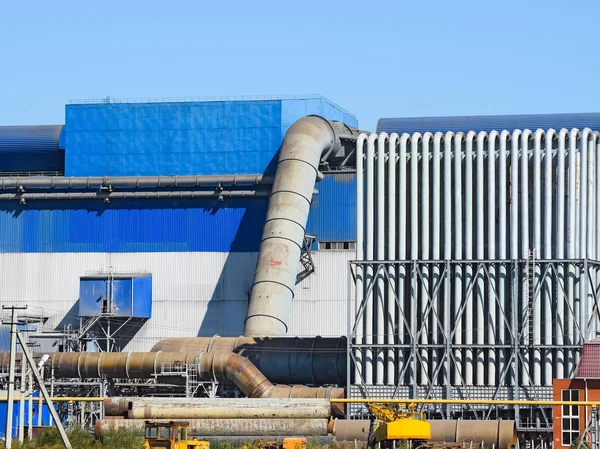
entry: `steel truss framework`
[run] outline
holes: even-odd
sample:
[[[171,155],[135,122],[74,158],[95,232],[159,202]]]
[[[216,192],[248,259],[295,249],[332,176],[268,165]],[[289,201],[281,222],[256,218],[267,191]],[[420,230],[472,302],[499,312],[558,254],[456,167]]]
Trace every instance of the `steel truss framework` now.
[[[587,259],[543,260],[532,258],[515,260],[468,260],[350,261],[350,291],[348,303],[348,373],[348,390],[352,397],[379,397],[402,398],[550,400],[552,396],[551,379],[572,377],[575,373],[583,343],[597,335],[599,328],[600,262]],[[515,406],[508,414],[514,416],[520,429],[551,429],[552,423],[551,409]],[[432,410],[448,417],[466,412],[478,418],[497,417],[499,410],[491,406],[471,407],[468,411],[452,405]],[[374,320],[367,310],[384,310],[386,322],[383,328],[366,326],[367,320]],[[387,367],[384,384],[373,380],[383,378],[369,373]],[[480,361],[484,368],[482,377],[472,376]],[[485,334],[478,334],[479,321],[485,319]],[[465,337],[465,326],[473,327],[470,337]],[[360,414],[360,407],[356,406],[349,412]],[[474,314],[467,323],[467,309]]]

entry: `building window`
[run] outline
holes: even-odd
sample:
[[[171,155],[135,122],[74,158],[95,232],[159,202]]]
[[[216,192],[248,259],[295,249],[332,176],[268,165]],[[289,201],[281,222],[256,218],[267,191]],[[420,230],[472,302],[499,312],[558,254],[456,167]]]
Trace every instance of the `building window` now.
[[[356,242],[340,241],[319,241],[318,248],[320,251],[325,250],[356,250]]]
[[[571,405],[562,405],[562,446],[570,446],[580,435],[579,406]],[[579,390],[570,390],[566,389],[562,391],[562,401],[579,401]]]

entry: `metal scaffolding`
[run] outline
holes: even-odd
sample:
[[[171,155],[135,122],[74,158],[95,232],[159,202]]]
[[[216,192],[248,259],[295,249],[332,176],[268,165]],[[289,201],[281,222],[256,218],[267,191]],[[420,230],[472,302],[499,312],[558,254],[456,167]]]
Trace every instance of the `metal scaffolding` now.
[[[516,260],[467,260],[350,261],[350,279],[353,286],[348,303],[348,369],[353,378],[348,380],[348,390],[353,398],[389,397],[394,398],[548,400],[552,398],[552,379],[573,377],[583,343],[597,335],[599,330],[598,297],[600,290],[600,262],[588,259],[546,260],[530,257]],[[522,430],[546,430],[552,428],[552,414],[550,409],[516,406],[511,410],[484,405],[466,408],[448,405],[429,410],[446,417],[468,415],[475,418],[488,418],[494,416],[514,416]],[[365,324],[380,312],[385,316],[384,325],[377,321]],[[360,407],[353,411],[360,415]]]

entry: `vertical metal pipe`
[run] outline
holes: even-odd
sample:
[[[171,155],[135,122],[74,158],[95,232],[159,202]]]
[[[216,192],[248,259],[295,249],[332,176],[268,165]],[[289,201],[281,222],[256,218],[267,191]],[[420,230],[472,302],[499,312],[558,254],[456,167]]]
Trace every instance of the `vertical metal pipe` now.
[[[477,202],[476,215],[476,256],[479,261],[485,259],[485,251],[484,240],[486,227],[485,226],[485,211],[484,194],[485,190],[484,171],[484,154],[487,138],[487,132],[480,132],[477,137],[476,164],[476,198]],[[475,324],[476,330],[476,343],[482,346],[485,342],[485,328],[486,324],[485,315],[485,296],[484,273],[477,268],[476,277],[475,300],[474,303],[476,314]],[[476,369],[476,385],[485,385],[485,357],[484,350],[480,347],[476,352],[477,356]]]
[[[566,141],[568,134],[568,130],[562,128],[559,134],[557,156],[557,180],[556,195],[557,199],[556,220],[556,236],[555,243],[557,260],[564,259],[565,255],[565,223],[567,219],[565,211],[566,160]],[[566,357],[565,350],[560,348],[568,339],[568,329],[567,318],[569,315],[569,310],[561,292],[567,289],[564,264],[559,264],[557,272],[557,287],[555,297],[552,304],[556,309],[556,344],[559,348],[556,352],[556,377],[561,378],[566,375],[565,366],[565,359]]]
[[[600,228],[600,133],[594,132],[595,140],[596,138],[595,157],[595,172],[596,178],[595,189],[595,221],[596,231],[594,232],[595,246],[594,259],[598,261],[600,258],[600,237],[598,234],[600,231],[599,226]],[[599,312],[597,309],[594,318],[594,335],[598,335],[598,331],[600,330],[600,319]],[[597,289],[600,282],[600,273],[597,268],[595,268],[596,280],[596,287]]]
[[[554,129],[549,129],[545,135],[544,174],[544,230],[543,234],[544,242],[544,252],[543,257],[550,260],[553,256],[552,245],[552,230],[554,223],[552,214],[553,208],[553,159],[553,144],[556,139],[556,133]],[[546,346],[551,346],[553,342],[553,310],[558,311],[558,307],[553,306],[555,303],[553,297],[552,273],[549,271],[545,278],[542,293],[544,312],[544,342]],[[544,385],[551,386],[553,377],[553,361],[555,358],[555,350],[547,349],[543,357],[544,363]]]
[[[519,258],[519,190],[519,151],[521,135],[521,130],[516,130],[512,132],[511,141],[511,199],[510,222],[510,258],[512,261],[512,267],[516,264]],[[510,294],[507,300],[505,310],[510,311],[513,316],[518,314],[516,308],[518,304],[518,298],[514,298],[515,292],[511,285]],[[519,363],[514,363],[513,367],[511,383],[515,392],[517,393],[513,399],[517,399],[519,380]],[[515,340],[519,330],[515,327],[519,324],[513,320],[511,323],[511,345],[514,351],[518,351],[519,347],[519,342]],[[515,270],[512,269],[511,278],[515,275]]]
[[[542,229],[541,222],[541,151],[543,130],[539,129],[535,131],[534,140],[533,163],[533,232],[534,250],[537,258],[543,257],[541,242],[541,233]],[[541,368],[542,366],[540,344],[541,346],[541,306],[545,298],[540,290],[538,297],[530,298],[533,302],[533,342],[534,346],[533,357],[533,381],[535,385],[541,385]],[[537,290],[540,281],[541,271],[537,263],[534,270],[534,284]]]
[[[454,136],[454,189],[453,193],[454,197],[454,214],[455,218],[454,249],[455,259],[460,261],[463,257],[463,216],[462,212],[463,204],[462,191],[463,193],[462,178],[462,160],[463,158],[462,145],[464,134],[459,132]],[[464,296],[462,280],[463,272],[463,268],[457,265],[455,269],[454,286],[454,296],[453,300],[454,304],[454,343],[461,346],[463,339],[463,316],[460,315],[462,300]],[[461,349],[455,349],[455,358],[454,381],[456,385],[461,385],[464,361],[464,351]]]
[[[476,136],[475,132],[471,131],[466,135],[465,156],[465,215],[464,219],[465,227],[465,258],[469,261],[473,260],[473,154],[473,141]],[[471,347],[473,344],[474,328],[473,315],[473,297],[475,293],[475,288],[473,288],[473,265],[469,262],[466,267],[466,272],[465,279],[467,287],[471,292],[465,299],[466,303],[465,314],[465,343]],[[473,349],[469,347],[465,352],[465,381],[467,385],[473,385],[474,357]]]
[[[430,146],[432,137],[431,133],[427,132],[423,134],[421,149],[422,147],[421,171],[422,175],[421,192],[421,258],[428,261],[430,257],[430,182],[429,174],[430,156]],[[431,292],[430,283],[430,271],[428,266],[422,266],[422,273],[423,278],[421,290],[421,330],[421,334],[420,341],[423,346],[421,350],[421,374],[420,381],[421,385],[427,385],[430,372],[430,356],[429,351],[426,347],[430,339],[429,334],[430,330],[426,315],[429,302],[428,296]]]
[[[594,162],[595,156],[596,138],[595,134],[588,127],[587,170],[587,175],[585,179],[587,193],[584,212],[581,219],[586,221],[586,250],[585,259],[593,259],[595,254],[594,247],[594,237],[596,233],[596,229],[594,220],[595,216],[595,194],[594,183],[595,179]],[[586,311],[584,323],[587,329],[586,340],[593,338],[592,329],[592,314],[595,302],[594,297],[593,286],[589,284],[591,278],[586,271],[584,284],[586,289],[585,299],[586,297],[585,308]]]
[[[488,138],[487,165],[487,177],[488,227],[488,259],[493,260],[497,259],[496,248],[496,179],[495,175],[496,145],[499,135],[497,131],[491,131]],[[497,330],[496,297],[497,289],[496,266],[489,266],[489,281],[487,301],[487,318],[486,323],[488,330],[488,339],[487,343],[490,345],[496,345],[498,340],[496,330]],[[496,351],[493,349],[488,350],[487,381],[487,385],[496,385],[497,381],[496,376],[496,368],[498,361]]]
[[[418,179],[419,147],[421,143],[422,137],[420,133],[413,133],[411,141],[411,158],[410,162],[411,176],[411,204],[410,211],[411,233],[410,244],[411,252],[410,257],[413,262],[417,260],[419,256],[419,244],[418,240],[419,234]],[[418,297],[418,292],[415,290],[411,290],[412,301],[410,301],[411,315],[411,336],[413,340],[413,358],[411,368],[412,372],[409,381],[416,389],[418,374],[416,360],[416,342],[418,330],[417,317],[417,311],[419,310]],[[415,277],[414,271],[411,275],[412,288],[416,290]]]
[[[442,187],[441,176],[441,141],[443,137],[443,133],[439,132],[434,135],[433,148],[433,184],[432,198],[433,202],[432,207],[432,228],[431,232],[432,240],[432,256],[433,260],[440,260],[441,241],[441,191]],[[440,266],[435,264],[432,268],[432,281],[430,290],[430,294],[432,303],[430,317],[430,328],[431,342],[436,346],[439,342],[439,329],[438,322],[440,315],[440,309],[439,298],[443,295],[441,287],[440,276]],[[431,375],[433,385],[438,385],[437,379],[433,377],[433,373],[436,373],[438,369],[440,351],[436,348],[431,351]]]
[[[522,131],[521,140],[521,218],[522,240],[522,251],[521,256],[524,260],[528,257],[531,249],[531,244],[529,234],[530,218],[529,199],[529,145],[532,135],[530,130],[526,129]],[[525,368],[521,370],[521,385],[527,385],[530,383],[529,373],[531,373],[531,362],[528,350],[523,350],[523,357]],[[528,306],[527,302],[529,299],[530,291],[527,276],[523,276],[522,289],[522,299],[521,310],[525,310]],[[532,337],[527,333],[527,339]]]
[[[398,260],[403,261],[408,260],[407,253],[407,197],[407,146],[410,139],[410,135],[405,133],[400,138],[398,169],[398,224],[399,228],[398,237]],[[402,318],[410,308],[410,295],[406,295],[407,266],[403,264],[399,266],[398,281],[398,296],[399,300],[398,309],[398,343],[401,344],[410,341],[410,334],[405,333],[410,330],[406,328],[405,322]],[[406,362],[404,350],[398,351],[398,366],[402,367]],[[398,379],[400,385],[405,379]]]
[[[356,223],[356,260],[362,261],[364,257],[364,171],[364,146],[368,135],[360,134],[357,140],[356,153],[356,206],[357,210]],[[363,337],[363,329],[365,322],[363,319],[364,312],[360,313],[360,307],[364,298],[364,289],[363,278],[365,274],[362,265],[356,265],[355,300],[355,317],[356,321],[355,344],[364,344]],[[363,375],[363,357],[361,348],[355,351],[355,370],[354,379],[355,383],[359,383]]]
[[[452,328],[453,316],[451,289],[452,279],[450,270],[454,267],[448,263],[452,257],[452,155],[452,145],[454,136],[454,132],[447,132],[444,137],[444,153],[443,157],[444,165],[443,196],[444,221],[443,224],[443,242],[444,252],[443,257],[446,262],[446,268],[447,272],[445,277],[444,296],[444,308],[443,312],[444,322],[444,334],[443,338],[446,339],[446,359],[443,377],[449,390],[451,383],[451,358],[450,349],[451,345],[450,336]],[[450,390],[446,396],[450,397]],[[439,363],[443,363],[442,359]]]
[[[375,180],[374,177],[375,153],[375,141],[378,139],[376,133],[369,136],[367,147],[366,168],[366,182],[367,190],[365,199],[366,207],[366,221],[365,225],[366,231],[365,260],[370,261],[374,261],[374,228],[375,224],[374,207],[375,200],[374,195]],[[373,316],[373,293],[367,295],[365,309],[365,344],[369,345],[373,344],[374,325]],[[367,348],[365,352],[365,381],[368,385],[373,383],[373,353],[371,348]],[[374,281],[373,276],[374,275],[373,266],[367,266],[367,272],[365,277],[367,289],[369,289]],[[371,288],[371,291],[375,290]]]
[[[377,168],[376,181],[377,185],[376,200],[377,211],[376,216],[376,260],[385,260],[385,236],[386,229],[385,222],[386,218],[385,183],[385,149],[388,137],[387,133],[380,133],[377,144]],[[384,308],[385,304],[385,275],[383,266],[378,272],[376,282],[375,308],[377,320],[376,321],[376,342],[378,346],[376,353],[376,385],[384,385],[385,363],[385,359],[384,352],[382,348],[385,342],[385,337],[386,329]]]
[[[508,259],[507,244],[507,207],[508,203],[507,198],[507,143],[510,138],[510,133],[504,129],[500,135],[499,153],[498,162],[499,167],[498,174],[499,181],[498,202],[498,258],[502,260]],[[499,268],[498,290],[499,304],[499,312],[507,317],[511,310],[506,306],[510,303],[507,294],[509,287],[507,283],[508,270],[506,264],[501,264]],[[504,346],[505,342],[506,327],[504,319],[501,315],[497,323],[498,327],[499,344]],[[506,358],[506,349],[499,350],[498,365],[498,372],[503,373],[505,368]]]
[[[387,232],[388,241],[387,242],[388,255],[382,255],[388,260],[396,260],[396,233],[397,229],[396,220],[396,174],[397,166],[396,147],[398,143],[398,136],[395,132],[389,136],[388,147],[388,172],[387,179],[388,187],[387,210],[388,218],[387,223],[388,227]],[[389,267],[389,277],[385,310],[387,327],[386,332],[386,343],[392,346],[395,342],[396,313],[395,296],[397,292],[396,279],[396,269],[393,265]],[[395,385],[395,355],[393,349],[388,349],[387,354],[386,381],[387,385]]]
[[[567,250],[567,259],[573,259],[579,255],[576,255],[577,227],[576,228],[577,203],[576,199],[578,170],[577,167],[577,142],[579,134],[579,129],[573,128],[570,132],[569,137],[568,160],[568,205]],[[576,335],[576,322],[578,315],[576,308],[578,305],[575,300],[575,281],[576,271],[573,265],[569,264],[567,288],[567,296],[568,300],[573,300],[570,306],[568,323],[567,333],[568,337],[567,345],[574,345],[577,340]],[[567,359],[567,370],[568,376],[572,376],[575,365],[575,352],[572,348],[568,350],[569,355]]]

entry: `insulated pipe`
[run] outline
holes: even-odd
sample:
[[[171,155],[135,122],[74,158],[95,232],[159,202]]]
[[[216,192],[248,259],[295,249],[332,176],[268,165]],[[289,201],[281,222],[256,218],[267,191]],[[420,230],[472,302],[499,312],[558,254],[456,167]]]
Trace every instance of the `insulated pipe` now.
[[[378,139],[376,133],[369,136],[367,147],[366,168],[366,176],[365,174],[367,188],[366,197],[366,221],[365,225],[366,231],[365,261],[374,261],[374,235],[375,213],[374,205],[375,201],[374,193],[375,181],[375,141]],[[375,289],[372,287],[374,272],[373,265],[367,266],[366,278],[368,294],[365,300],[365,344],[372,346],[375,326],[373,316],[374,306],[373,293]],[[373,350],[368,345],[365,352],[365,374],[364,379],[367,384],[372,384],[374,371],[373,358]]]
[[[556,224],[557,227],[555,243],[557,260],[564,259],[565,255],[565,224],[567,217],[565,213],[565,195],[566,175],[565,170],[566,166],[565,161],[566,156],[565,145],[567,137],[569,133],[566,129],[561,129],[559,134],[557,156],[557,201]],[[552,377],[562,378],[569,375],[565,370],[566,351],[560,348],[569,339],[566,334],[568,325],[565,317],[569,316],[568,306],[565,301],[559,301],[557,297],[552,306],[556,308],[556,343],[559,348],[556,353],[556,376]],[[561,264],[558,268],[556,283],[559,291],[566,290],[565,273],[564,267]]]
[[[577,222],[576,217],[577,213],[576,200],[578,168],[577,167],[577,142],[579,134],[579,129],[573,128],[569,134],[568,163],[568,201],[567,242],[567,259],[573,259],[579,255],[576,252],[576,243],[577,237],[576,226]],[[566,334],[568,337],[567,345],[574,345],[578,339],[576,338],[578,318],[578,313],[576,308],[575,287],[575,278],[576,274],[574,265],[569,264],[567,284],[567,298],[575,298],[569,309],[568,314]],[[572,373],[574,369],[576,355],[573,349],[568,350],[567,366],[566,368],[568,373]]]
[[[498,131],[491,131],[488,138],[487,164],[487,199],[488,205],[487,209],[488,221],[488,260],[497,260],[496,249],[496,179],[495,174],[496,146],[499,136]],[[488,328],[487,332],[488,344],[493,346],[498,341],[497,336],[497,315],[496,310],[498,305],[496,298],[497,288],[496,267],[492,265],[489,269],[488,306],[487,318],[486,322]],[[496,376],[496,368],[498,361],[498,353],[493,349],[488,350],[487,377],[487,385],[495,385],[497,381]]]
[[[441,178],[441,141],[444,136],[440,131],[434,135],[433,144],[432,173],[433,173],[432,180],[433,189],[432,194],[432,228],[431,232],[432,240],[432,260],[440,260],[441,240],[441,191],[442,187]],[[437,323],[440,318],[440,308],[439,299],[443,294],[441,289],[440,274],[440,265],[434,264],[432,268],[432,278],[430,292],[431,301],[429,322],[431,331],[431,341],[434,345],[438,344],[439,327]],[[439,350],[436,348],[431,350],[431,373],[430,377],[433,385],[439,385],[437,377],[439,361]]]
[[[442,338],[445,342],[448,351],[451,345],[451,340],[449,335],[453,318],[451,286],[452,284],[452,270],[451,266],[448,262],[452,257],[452,152],[452,145],[454,136],[454,132],[447,132],[444,137],[444,180],[443,184],[444,188],[443,201],[444,216],[443,229],[443,242],[444,252],[443,257],[446,262],[446,269],[451,271],[446,274],[444,285],[444,296],[443,317],[444,329],[446,333]],[[450,351],[448,353],[445,362],[442,379],[446,379],[446,389],[450,390],[451,369],[452,363]],[[443,363],[443,357],[440,363]]]
[[[541,189],[542,174],[541,165],[541,158],[543,130],[537,129],[534,135],[533,164],[533,244],[536,258],[542,258],[544,254],[542,246],[542,229],[541,216],[542,218]],[[534,297],[529,299],[533,302],[533,316],[529,318],[533,320],[533,343],[534,347],[533,356],[533,379],[534,385],[541,385],[542,354],[539,348],[541,344],[542,322],[541,315],[542,303],[547,300],[540,284],[541,276],[540,264],[536,264],[534,268]],[[546,226],[551,226],[551,223],[546,223]]]
[[[532,134],[530,130],[526,129],[522,131],[521,140],[521,169],[520,173],[521,177],[521,223],[522,251],[521,255],[522,259],[528,259],[530,247],[529,228],[529,219],[530,215],[529,208],[529,144]],[[525,351],[523,355],[523,368],[521,371],[521,385],[526,385],[530,383],[530,372],[531,372],[529,351]],[[523,276],[521,287],[523,292],[522,299],[530,299],[529,287],[527,277]],[[528,332],[526,337],[531,338]],[[528,307],[524,303],[522,307]]]
[[[113,353],[109,352],[97,353],[84,353],[67,352],[51,354],[50,365],[55,377],[88,379],[105,378],[136,379],[149,379],[161,373],[161,366],[170,368],[192,364],[197,366],[199,379],[232,383],[238,387],[242,393],[251,398],[337,398],[345,396],[343,388],[305,387],[301,386],[293,387],[273,385],[248,358],[234,353],[206,352],[170,353],[166,352],[142,353],[131,352]],[[343,408],[336,405],[331,408],[335,415],[343,415]],[[9,357],[9,353],[1,353],[0,360],[3,364]],[[176,382],[178,377],[168,378],[168,382]]]
[[[17,200],[22,202],[32,200],[102,200],[106,201],[115,200],[146,200],[169,199],[206,198],[216,198],[220,199],[229,198],[263,198],[269,195],[269,191],[245,190],[235,190],[231,191],[217,190],[212,191],[162,191],[142,192],[138,191],[132,192],[69,192],[33,193],[0,193],[0,201],[8,201]]]
[[[316,181],[319,175],[319,164],[323,155],[340,147],[340,131],[356,135],[342,124],[330,122],[319,116],[307,116],[296,121],[288,130],[281,147],[278,165],[273,185],[254,278],[245,326],[244,336],[270,336],[285,335],[287,331],[297,273],[309,210]]]
[[[50,188],[79,188],[116,187],[195,187],[211,185],[249,185],[272,184],[274,178],[256,174],[247,175],[213,175],[191,176],[133,176],[83,177],[40,176],[24,177],[0,177],[0,189]]]
[[[419,257],[419,243],[418,239],[419,233],[419,212],[418,199],[419,191],[418,186],[419,174],[418,169],[419,165],[419,147],[422,137],[421,133],[413,133],[411,140],[410,171],[411,184],[410,191],[411,198],[410,209],[411,234],[410,237],[410,261],[416,261]],[[417,316],[418,300],[413,301],[407,301],[410,307],[410,329],[413,334],[411,336],[411,342],[413,346],[411,353],[411,374],[409,378],[415,380],[412,383],[412,391],[413,397],[417,397],[417,387],[418,363],[416,350],[417,346]],[[411,268],[411,282],[416,279],[416,275]],[[416,296],[419,293],[414,292]]]
[[[388,200],[387,213],[388,217],[387,224],[387,254],[380,254],[388,260],[396,260],[396,169],[397,158],[396,155],[396,149],[399,137],[397,133],[393,133],[389,136],[388,145],[388,167],[387,171],[388,175]],[[390,346],[395,344],[396,310],[396,302],[395,297],[397,293],[396,276],[396,269],[393,265],[389,267],[389,276],[385,312],[387,342]],[[396,385],[395,364],[395,354],[393,349],[389,349],[387,353],[386,381],[387,385]],[[404,220],[403,215],[399,220]]]
[[[511,161],[510,166],[511,178],[510,182],[511,186],[510,199],[511,203],[510,214],[510,258],[512,262],[511,266],[515,264],[519,257],[518,247],[519,239],[519,232],[518,228],[519,218],[519,201],[518,197],[519,189],[519,180],[518,176],[519,168],[519,146],[521,135],[521,130],[514,130],[511,137]],[[517,351],[517,345],[516,341],[518,334],[518,324],[517,322],[519,302],[513,291],[508,298],[512,298],[505,310],[510,313],[511,331],[510,330],[513,347],[513,351]],[[518,373],[520,364],[516,362],[512,371],[511,384],[513,387],[513,399],[517,400],[519,393],[519,377]],[[511,272],[509,280],[516,276],[516,272]],[[518,408],[515,412],[518,413]],[[506,286],[511,288],[512,286]]]
[[[364,146],[367,140],[367,134],[360,134],[357,140],[356,151],[356,260],[361,261],[364,259],[364,176],[363,170],[364,162]],[[363,266],[357,264],[356,268],[355,297],[355,342],[358,344],[364,344],[364,334],[363,329],[365,325],[363,318],[364,312],[360,313],[362,304],[365,299],[364,284],[364,279],[365,271]],[[357,383],[364,377],[363,354],[360,348],[355,351],[355,363],[354,382]]]
[[[459,132],[454,136],[454,168],[455,172],[454,183],[454,193],[455,235],[454,239],[455,251],[455,259],[460,261],[463,257],[463,216],[462,212],[463,204],[462,162],[463,156],[462,146],[464,135]],[[455,274],[454,309],[455,324],[454,325],[454,343],[461,346],[463,339],[463,317],[461,314],[462,298],[464,297],[462,281],[463,268],[457,265]],[[455,349],[455,358],[454,381],[456,385],[464,385],[463,371],[463,367],[465,359],[463,350],[459,349]]]
[[[386,260],[385,252],[386,210],[386,200],[385,185],[386,181],[385,168],[385,153],[388,136],[385,132],[378,135],[377,145],[376,188],[376,198],[374,198],[376,205],[376,260]],[[377,269],[374,307],[376,312],[376,342],[378,346],[376,350],[376,385],[384,385],[385,367],[385,355],[382,348],[385,342],[385,335],[387,328],[385,321],[385,284],[384,280],[385,276],[384,269]]]
[[[544,241],[544,252],[543,257],[548,260],[553,257],[552,244],[552,230],[554,223],[552,215],[553,205],[552,206],[553,188],[554,184],[553,179],[553,145],[556,139],[556,131],[550,128],[545,135],[544,174],[544,231],[543,235]],[[547,277],[543,287],[545,301],[543,302],[544,314],[544,343],[550,347],[553,342],[553,316],[555,312],[558,315],[558,307],[554,304],[553,293],[554,289],[552,277]],[[544,356],[544,385],[551,386],[553,377],[553,362],[555,355],[555,350],[546,350]]]
[[[248,358],[269,380],[275,383],[283,383],[309,385],[346,385],[346,363],[347,343],[345,337],[337,338],[301,338],[281,337],[277,338],[225,337],[184,337],[163,339],[154,345],[151,352],[186,352],[190,353],[205,352],[219,352],[224,353],[233,352]]]
[[[503,260],[508,259],[507,232],[507,183],[508,179],[507,164],[507,144],[510,139],[510,133],[504,129],[500,135],[499,154],[498,163],[499,167],[498,178],[499,176],[498,209],[498,233],[499,237],[498,248],[498,259]],[[498,295],[500,299],[498,306],[500,319],[498,321],[498,341],[500,345],[504,345],[506,340],[506,328],[505,321],[502,317],[507,316],[510,312],[510,306],[506,300],[508,268],[506,264],[500,264],[498,284]],[[505,369],[505,365],[507,358],[507,353],[506,349],[500,349],[498,359],[498,372],[503,373]]]
[[[430,203],[430,180],[429,176],[430,170],[430,148],[433,135],[427,131],[422,138],[421,171],[422,178],[421,183],[421,217],[420,221],[421,237],[421,256],[422,260],[429,260],[430,256]],[[430,327],[428,321],[427,313],[431,299],[430,294],[431,290],[430,283],[430,270],[428,265],[424,265],[421,270],[423,280],[420,295],[420,326],[419,330],[420,342],[423,346],[420,352],[421,364],[420,385],[429,385],[431,380],[430,363],[431,358],[429,349],[425,349],[429,340],[429,333]]]
[[[583,259],[590,257],[588,253],[587,236],[591,230],[588,226],[587,213],[589,208],[588,201],[588,171],[589,149],[589,139],[591,135],[591,131],[588,127],[581,132],[580,169],[580,201],[578,210],[579,212],[579,236],[580,258]],[[581,344],[589,337],[587,333],[588,319],[587,313],[590,308],[590,302],[588,288],[588,274],[580,267],[579,286],[579,293],[580,297],[579,310],[579,321],[581,330],[583,334],[578,343]]]
[[[329,421],[325,419],[304,419],[271,418],[267,419],[194,419],[186,420],[189,424],[188,435],[198,437],[225,436],[250,436],[254,437],[279,436],[290,437],[295,436],[300,437],[323,436],[328,434]],[[108,431],[121,429],[144,430],[146,419],[102,419],[95,422],[96,435]],[[156,419],[155,421],[161,423],[169,423],[173,419]]]
[[[408,163],[407,148],[410,138],[410,134],[404,133],[400,138],[399,153],[398,184],[399,193],[397,197],[398,207],[398,260],[403,261],[407,261],[407,219],[408,215],[407,210],[407,167]],[[407,327],[406,312],[410,309],[407,305],[409,295],[406,294],[407,274],[408,273],[406,264],[399,265],[398,282],[398,295],[400,299],[398,313],[398,344],[403,344],[407,341],[410,341],[410,336],[407,332]],[[406,362],[405,351],[401,349],[398,352],[398,366],[404,366]],[[402,384],[405,380],[399,378],[397,383]]]
[[[465,215],[465,258],[470,261],[473,260],[473,141],[477,134],[473,131],[469,131],[466,137],[465,156],[465,198],[466,202]],[[466,320],[465,327],[466,344],[470,346],[473,345],[474,328],[473,315],[473,296],[475,293],[473,274],[473,269],[471,264],[467,264],[465,277],[466,287],[471,292],[465,297],[466,307],[464,311]],[[475,362],[473,356],[474,352],[471,348],[465,350],[465,381],[466,385],[473,385],[473,369]]]
[[[487,139],[487,133],[482,131],[477,135],[476,170],[476,197],[477,201],[476,216],[476,242],[477,246],[476,251],[476,256],[479,261],[485,259],[484,237],[485,229],[485,213],[484,194],[485,190],[484,173],[484,149]],[[485,342],[485,295],[484,274],[477,266],[476,277],[475,301],[476,319],[476,343],[483,346]],[[481,386],[485,385],[485,357],[483,349],[478,349],[476,353],[477,354],[476,377],[476,384]]]
[[[430,442],[458,443],[460,442],[481,444],[485,447],[494,447],[498,449],[510,449],[516,444],[517,440],[516,423],[512,420],[482,420],[478,421],[468,420],[430,420],[431,434]]]

